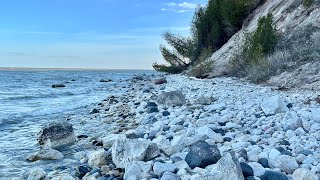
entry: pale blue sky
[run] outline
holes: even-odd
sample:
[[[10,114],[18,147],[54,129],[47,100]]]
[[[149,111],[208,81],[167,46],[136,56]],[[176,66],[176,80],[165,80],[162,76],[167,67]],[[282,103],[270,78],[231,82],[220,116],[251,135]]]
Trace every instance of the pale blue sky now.
[[[1,0],[0,11],[0,67],[35,67],[58,68],[97,68],[120,69],[151,69],[152,63],[156,61],[162,62],[162,58],[159,49],[160,42],[163,42],[161,34],[168,30],[185,35],[189,35],[189,29],[194,10],[197,4],[206,4],[207,0],[95,0]]]

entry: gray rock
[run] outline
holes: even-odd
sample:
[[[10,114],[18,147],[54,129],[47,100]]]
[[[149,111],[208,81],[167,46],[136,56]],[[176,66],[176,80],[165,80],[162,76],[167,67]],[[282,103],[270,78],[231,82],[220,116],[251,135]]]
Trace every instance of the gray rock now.
[[[159,149],[157,145],[158,144],[153,143],[150,141],[142,139],[129,139],[125,138],[123,139],[119,139],[115,141],[112,147],[112,159],[115,164],[118,168],[125,168],[126,164],[133,161],[148,161],[153,159],[159,155]]]
[[[179,176],[171,172],[165,172],[161,178],[159,179],[162,180],[180,180]]]
[[[251,166],[244,162],[241,162],[240,165],[243,175],[245,178],[248,177],[253,176],[254,174],[254,172]]]
[[[203,96],[199,97],[198,99],[196,99],[195,103],[198,104],[205,105],[209,105],[215,101],[216,101],[216,99],[212,97],[208,97]]]
[[[160,78],[162,79],[157,79],[154,81],[155,85],[159,85],[167,83],[167,80],[164,78]]]
[[[180,106],[186,104],[186,98],[184,94],[180,91],[173,91],[169,92],[164,92],[160,95],[159,95],[157,99],[158,103],[169,106]]]
[[[70,145],[75,143],[76,140],[73,128],[71,123],[65,122],[51,122],[43,127],[37,136],[38,143],[44,148],[55,148],[53,149],[59,148]]]
[[[289,179],[285,174],[278,172],[270,171],[266,171],[264,175],[259,178],[262,180],[289,180]]]
[[[158,108],[153,106],[149,107],[148,107],[146,112],[149,114],[152,113],[159,112]]]
[[[185,160],[191,168],[200,167],[200,168],[204,168],[209,165],[216,163],[221,157],[219,149],[214,145],[209,145],[207,142],[203,141],[199,141],[195,143],[190,147],[190,150],[185,159]]]
[[[56,150],[52,149],[41,149],[41,150],[37,152],[34,154],[28,155],[27,160],[33,162],[39,160],[59,160],[64,158],[64,155],[60,152]]]
[[[41,180],[45,178],[46,174],[46,172],[41,168],[36,168],[32,170],[31,171],[27,179],[28,180]]]
[[[239,163],[236,157],[234,152],[230,152],[232,153],[228,153],[219,160],[213,168],[210,173],[211,177],[211,179],[220,180],[244,180],[244,176],[243,176],[241,168]]]
[[[140,161],[135,161],[128,163],[125,169],[124,180],[133,179],[142,179],[144,174],[148,173],[151,169],[152,166],[151,163]]]
[[[99,110],[95,108],[91,110],[90,114],[94,114],[99,113]]]
[[[167,163],[155,162],[153,166],[153,170],[156,175],[161,176],[163,175],[163,173],[168,171],[171,172],[175,172],[176,168],[177,169],[176,165],[169,163]]]

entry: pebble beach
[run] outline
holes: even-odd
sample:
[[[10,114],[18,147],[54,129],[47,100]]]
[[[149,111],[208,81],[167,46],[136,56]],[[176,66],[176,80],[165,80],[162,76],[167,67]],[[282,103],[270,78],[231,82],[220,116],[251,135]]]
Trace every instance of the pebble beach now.
[[[127,80],[127,85],[120,87],[123,93],[119,94],[115,88],[101,103],[88,105],[84,110],[87,115],[80,115],[74,114],[66,117],[66,121],[52,122],[43,127],[37,136],[40,150],[26,155],[26,159],[34,168],[25,174],[25,178],[32,179],[46,179],[65,180],[69,179],[102,180],[121,179],[186,180],[190,179],[197,180],[207,179],[228,180],[280,180],[284,179],[303,180],[318,180],[320,173],[320,99],[316,91],[290,89],[286,90],[276,87],[254,85],[243,80],[231,78],[219,78],[202,80],[179,75],[162,76],[156,75],[139,75]],[[40,161],[55,164],[54,168],[43,168],[37,165]],[[59,132],[53,127],[60,127]],[[64,144],[63,148],[57,147]]]

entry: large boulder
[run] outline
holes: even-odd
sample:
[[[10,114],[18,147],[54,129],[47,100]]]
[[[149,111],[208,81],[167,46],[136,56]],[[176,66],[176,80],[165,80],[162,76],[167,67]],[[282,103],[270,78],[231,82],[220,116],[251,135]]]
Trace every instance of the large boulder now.
[[[232,153],[228,153],[224,156],[215,164],[210,173],[210,179],[219,180],[244,180],[244,177],[239,163],[236,157],[234,152],[230,152]]]
[[[133,161],[148,161],[153,159],[159,155],[160,153],[157,144],[153,143],[150,141],[142,139],[129,139],[125,138],[123,139],[119,139],[115,141],[112,147],[112,159],[115,165],[119,168],[125,168],[125,166],[129,163]]]
[[[178,91],[164,92],[160,95],[159,95],[157,99],[158,103],[169,106],[180,106],[186,104],[186,98],[184,94],[180,91],[176,90]]]
[[[71,123],[65,122],[51,122],[43,127],[40,131],[37,136],[38,144],[44,148],[54,148],[54,149],[63,147],[65,146],[74,144],[76,140],[73,128]]]
[[[56,150],[52,149],[41,149],[41,150],[33,154],[29,155],[28,156],[26,159],[28,161],[35,162],[33,161],[42,160],[59,160],[64,158],[64,155],[60,152]]]
[[[278,95],[270,97],[264,99],[261,104],[261,108],[266,115],[273,115],[279,113],[288,111],[288,106],[287,108],[286,104],[282,98]]]
[[[274,168],[278,168],[282,171],[286,173],[291,174],[299,167],[299,165],[296,160],[292,157],[287,155],[281,155],[276,158],[270,158],[270,154],[269,156],[270,160],[269,161],[270,166]]]
[[[203,141],[199,141],[195,143],[190,147],[190,150],[185,159],[185,160],[191,168],[200,167],[200,168],[204,168],[209,165],[216,163],[221,157],[219,149],[214,145],[209,145],[207,142]]]

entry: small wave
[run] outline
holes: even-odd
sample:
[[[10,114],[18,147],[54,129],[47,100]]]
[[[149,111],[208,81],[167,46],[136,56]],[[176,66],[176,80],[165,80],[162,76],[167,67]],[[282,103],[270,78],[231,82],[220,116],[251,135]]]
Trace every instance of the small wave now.
[[[65,105],[62,104],[61,106],[57,107],[50,107],[48,106],[27,112],[14,113],[6,114],[0,114],[0,126],[10,124],[17,124],[22,122],[23,120],[32,118],[36,119],[36,117],[65,113],[73,111],[76,113],[77,109],[81,109],[88,105],[92,103],[96,103],[102,101],[103,98],[102,98],[98,96],[88,96],[90,97],[81,98],[77,97],[69,100],[71,101],[65,102]],[[73,102],[75,103],[70,103]]]
[[[61,97],[65,96],[69,96],[78,95],[72,92],[64,92],[62,93],[48,93],[33,95],[23,95],[19,96],[5,97],[1,99],[7,101],[18,100],[31,100],[35,99],[50,98]]]

